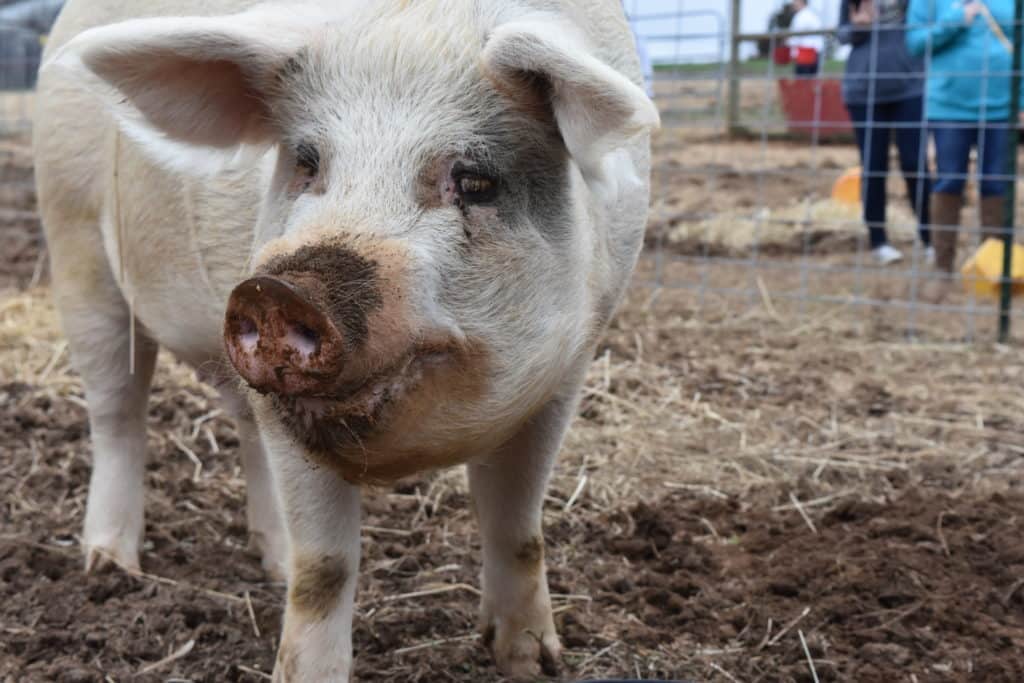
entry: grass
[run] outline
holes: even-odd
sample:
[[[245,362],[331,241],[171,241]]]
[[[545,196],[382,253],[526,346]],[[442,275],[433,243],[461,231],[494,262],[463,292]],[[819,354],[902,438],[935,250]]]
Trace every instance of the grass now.
[[[728,70],[728,64],[724,62],[695,62],[691,63],[661,63],[654,66],[655,71],[660,74],[673,73],[691,75],[706,75],[722,73]],[[769,59],[763,58],[741,61],[740,72],[741,77],[749,77],[766,76],[772,74],[779,76],[787,75],[792,72],[792,65],[773,65]],[[823,66],[823,73],[830,76],[843,74],[845,67],[845,62],[840,60],[826,60]]]

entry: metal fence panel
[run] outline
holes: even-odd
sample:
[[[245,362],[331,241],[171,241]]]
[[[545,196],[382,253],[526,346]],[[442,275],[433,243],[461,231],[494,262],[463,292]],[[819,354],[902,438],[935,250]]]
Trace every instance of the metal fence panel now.
[[[943,338],[992,338],[997,330],[1000,272],[993,281],[961,275],[960,268],[974,256],[979,241],[1002,232],[1004,213],[992,214],[992,200],[980,201],[979,192],[1020,182],[1009,163],[980,165],[976,151],[966,172],[944,171],[937,177],[945,182],[966,181],[966,204],[960,220],[935,221],[921,238],[918,207],[930,205],[922,179],[937,180],[935,135],[978,135],[978,149],[987,149],[985,138],[998,139],[1007,162],[1016,160],[1015,127],[1004,113],[995,118],[981,109],[973,120],[938,122],[924,107],[915,120],[852,122],[843,98],[844,63],[822,57],[812,74],[795,75],[787,42],[811,34],[827,38],[826,56],[835,45],[835,26],[809,32],[768,31],[724,36],[729,48],[709,60],[690,44],[706,44],[708,33],[685,31],[685,12],[675,12],[684,28],[674,35],[643,31],[644,12],[666,3],[637,0],[630,7],[641,38],[678,41],[676,61],[660,50],[654,90],[663,116],[663,130],[656,136],[651,223],[638,277],[649,286],[690,290],[696,308],[737,304],[783,309],[804,315],[859,316],[892,338],[926,336],[938,330]],[[1004,56],[951,69],[929,41],[920,72],[897,72],[874,53],[869,86],[893,75],[926,78],[937,73],[1002,89],[1014,71]],[[884,266],[874,254],[863,214],[864,191],[881,183],[886,199],[885,229],[889,245],[901,253],[901,261]],[[876,138],[874,149],[884,149],[888,171],[872,171],[871,136],[904,136],[916,134],[926,141],[908,184],[901,176],[896,146]],[[947,273],[933,266],[934,252],[922,239],[949,233],[960,243],[955,271]],[[1004,37],[992,29],[975,49],[998,55],[1013,36],[1002,16]],[[743,45],[758,44],[762,58],[730,61]],[[905,30],[916,26],[883,24],[878,16],[866,31]],[[883,102],[871,92],[865,110],[875,113]],[[732,3],[721,0],[719,14],[726,17]],[[869,156],[858,155],[858,133]]]
[[[30,130],[33,99],[32,90],[35,86],[43,48],[43,41],[63,4],[63,0],[0,0],[0,135],[20,135]]]

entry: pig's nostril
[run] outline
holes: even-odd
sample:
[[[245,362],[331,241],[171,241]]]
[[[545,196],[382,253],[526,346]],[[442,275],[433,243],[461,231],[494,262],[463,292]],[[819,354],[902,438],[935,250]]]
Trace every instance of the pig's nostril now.
[[[259,331],[255,321],[246,316],[236,316],[234,319],[234,324],[237,337],[240,343],[245,350],[250,351],[254,350],[258,343],[259,339]]]
[[[301,323],[294,323],[289,327],[288,334],[288,342],[291,346],[299,351],[306,356],[311,356],[319,350],[320,338],[320,333],[314,329],[307,326]]]
[[[247,317],[241,317],[237,319],[238,331],[241,336],[247,336],[257,334],[257,328],[254,321]]]
[[[314,347],[319,344],[320,335],[317,331],[304,325],[300,324],[296,326],[296,332],[304,339],[314,346]]]

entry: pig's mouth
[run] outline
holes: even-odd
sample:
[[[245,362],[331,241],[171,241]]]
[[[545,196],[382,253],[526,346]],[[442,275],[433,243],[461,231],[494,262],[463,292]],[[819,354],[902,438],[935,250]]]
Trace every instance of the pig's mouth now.
[[[354,450],[365,453],[368,438],[385,427],[390,410],[419,387],[427,373],[451,363],[452,354],[435,346],[411,351],[397,362],[359,382],[342,384],[328,393],[294,396],[271,394],[273,403],[288,429],[311,451],[334,458],[343,457],[344,452]]]

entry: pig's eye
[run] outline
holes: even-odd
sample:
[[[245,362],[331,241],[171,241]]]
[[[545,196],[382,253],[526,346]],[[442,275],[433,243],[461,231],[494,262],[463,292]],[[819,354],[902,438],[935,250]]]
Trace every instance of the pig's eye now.
[[[455,173],[453,177],[459,199],[467,204],[485,204],[493,202],[497,198],[498,186],[498,181],[494,178],[475,172],[463,171]]]
[[[298,171],[303,175],[310,180],[318,176],[320,169],[320,158],[319,151],[312,144],[306,143],[300,143],[296,149],[296,166]]]

